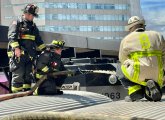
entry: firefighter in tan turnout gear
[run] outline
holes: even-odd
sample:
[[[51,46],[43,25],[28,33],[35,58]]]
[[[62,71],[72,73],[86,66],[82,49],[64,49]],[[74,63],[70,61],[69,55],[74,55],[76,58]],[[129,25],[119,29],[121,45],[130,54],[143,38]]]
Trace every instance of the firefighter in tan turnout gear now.
[[[40,50],[44,50],[46,47],[41,38],[39,34],[39,31],[36,25],[33,21],[34,17],[37,17],[38,15],[38,7],[32,4],[28,4],[24,9],[23,11],[24,13],[21,17],[16,20],[15,19],[9,27],[8,36],[9,41],[8,48],[8,57],[10,58],[9,67],[10,65],[10,70],[12,73],[12,92],[16,92],[29,90],[31,87],[31,81],[32,79],[30,73],[31,75],[32,69],[32,65],[36,56],[36,50],[37,46]]]
[[[61,56],[62,50],[64,46],[65,42],[63,41],[61,41],[53,40],[51,44],[47,45],[47,49],[41,53],[41,54],[38,58],[36,66],[37,71],[36,75],[36,79],[39,80],[43,75],[47,75],[47,79],[41,84],[35,92],[34,94],[37,95],[58,95],[63,94],[63,91],[60,91],[60,89],[63,83],[64,83],[64,79],[67,77],[66,75],[54,76],[49,75],[54,72],[62,71],[66,70],[61,60]]]
[[[137,101],[143,98],[144,96],[147,100],[152,101],[160,101],[162,96],[162,92],[161,90],[163,86],[163,71],[165,59],[165,42],[163,36],[158,33],[159,32],[153,31],[145,31],[145,20],[141,19],[137,16],[133,16],[128,20],[128,24],[127,29],[129,30],[130,34],[129,34],[121,41],[119,53],[119,59],[121,63],[121,69],[124,77],[119,78],[124,87],[128,89],[128,95],[130,95],[125,98],[126,101]]]

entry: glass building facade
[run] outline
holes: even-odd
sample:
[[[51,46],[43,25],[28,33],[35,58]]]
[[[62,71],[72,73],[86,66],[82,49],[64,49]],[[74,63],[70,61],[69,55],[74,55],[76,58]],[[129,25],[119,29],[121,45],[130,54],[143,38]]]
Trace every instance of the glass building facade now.
[[[139,0],[83,0],[35,0],[31,1],[23,0],[4,0],[1,4],[2,16],[1,14],[2,25],[9,25],[11,21],[17,17],[18,16],[22,14],[21,8],[22,9],[27,4],[32,2],[38,6],[39,6],[40,10],[39,14],[39,18],[36,19],[36,22],[40,30],[66,34],[86,37],[98,39],[103,40],[120,41],[127,33],[125,30],[125,26],[130,16],[135,15],[140,15],[141,17],[140,4]],[[133,11],[132,5],[135,9],[135,7],[139,8],[138,12],[138,8],[136,12],[137,13],[133,12]]]

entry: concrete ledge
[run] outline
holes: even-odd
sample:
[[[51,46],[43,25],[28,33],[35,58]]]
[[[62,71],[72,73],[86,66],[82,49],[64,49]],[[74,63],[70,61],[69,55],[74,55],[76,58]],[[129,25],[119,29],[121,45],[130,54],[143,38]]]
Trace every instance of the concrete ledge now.
[[[132,120],[128,117],[124,116],[114,116],[110,115],[96,114],[90,114],[84,113],[86,114],[81,113],[77,114],[70,112],[26,112],[28,113],[23,113],[13,114],[5,117],[0,120]],[[136,119],[131,119],[134,120],[138,120]]]

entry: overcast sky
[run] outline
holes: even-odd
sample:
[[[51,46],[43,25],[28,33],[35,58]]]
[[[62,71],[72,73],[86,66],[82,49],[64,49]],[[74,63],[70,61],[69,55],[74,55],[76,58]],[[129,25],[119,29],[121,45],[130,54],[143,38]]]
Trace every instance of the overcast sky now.
[[[144,17],[146,21],[147,29],[154,30],[161,32],[164,36],[165,38],[165,0],[141,0],[141,5],[143,17]]]

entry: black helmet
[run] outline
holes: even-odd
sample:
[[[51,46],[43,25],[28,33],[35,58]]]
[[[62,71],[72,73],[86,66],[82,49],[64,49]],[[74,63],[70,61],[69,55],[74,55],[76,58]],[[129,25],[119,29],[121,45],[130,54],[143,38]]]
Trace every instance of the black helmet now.
[[[52,43],[47,45],[50,49],[61,48],[62,50],[65,44],[65,42],[63,41],[53,40]]]
[[[38,17],[38,14],[37,14],[39,10],[39,9],[36,5],[32,4],[29,4],[23,9],[24,13],[29,13],[35,16],[36,17]]]

